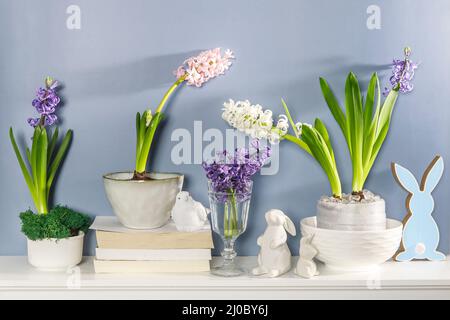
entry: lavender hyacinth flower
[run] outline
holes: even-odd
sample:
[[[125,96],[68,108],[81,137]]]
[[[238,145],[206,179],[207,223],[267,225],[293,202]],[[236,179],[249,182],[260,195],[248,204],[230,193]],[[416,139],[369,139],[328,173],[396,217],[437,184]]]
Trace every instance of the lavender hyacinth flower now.
[[[38,118],[30,118],[26,121],[33,127],[40,125],[45,126],[50,126],[56,122],[58,118],[55,113],[58,105],[61,101],[59,96],[57,95],[56,90],[58,86],[58,82],[50,77],[45,78],[45,88],[39,88],[36,92],[36,98],[32,102],[33,106],[39,114],[41,116]]]
[[[258,141],[256,140],[252,142],[250,150],[245,148],[236,149],[234,153],[230,154],[226,151],[219,152],[216,159],[210,163],[205,162],[202,164],[213,190],[218,193],[223,195],[218,201],[226,201],[228,194],[231,193],[235,194],[238,200],[241,201],[250,196],[252,180],[252,176],[259,172],[270,157],[271,151],[270,147],[261,148]]]
[[[392,75],[389,80],[393,90],[399,91],[401,93],[407,93],[412,91],[414,87],[412,83],[411,83],[414,76],[415,71],[419,66],[411,60],[409,58],[411,54],[411,49],[407,46],[404,51],[405,58],[402,60],[398,59],[394,59],[392,69]],[[384,94],[386,97],[391,89],[385,88]]]

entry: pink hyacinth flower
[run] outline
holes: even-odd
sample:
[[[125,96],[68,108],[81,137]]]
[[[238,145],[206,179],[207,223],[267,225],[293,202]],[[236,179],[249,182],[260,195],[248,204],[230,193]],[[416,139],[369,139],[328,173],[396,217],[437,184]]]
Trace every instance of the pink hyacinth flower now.
[[[197,87],[201,87],[206,82],[211,79],[224,74],[226,70],[228,70],[232,63],[231,59],[235,58],[231,50],[226,50],[222,56],[220,47],[210,50],[201,52],[198,56],[192,57],[184,61],[183,65],[178,68],[174,73],[178,79],[184,76],[186,77],[187,85],[192,85]]]

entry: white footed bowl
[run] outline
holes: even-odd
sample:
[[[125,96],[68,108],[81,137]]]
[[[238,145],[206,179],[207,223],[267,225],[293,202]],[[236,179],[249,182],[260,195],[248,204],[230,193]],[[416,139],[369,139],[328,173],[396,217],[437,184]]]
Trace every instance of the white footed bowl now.
[[[318,251],[317,259],[325,264],[330,268],[348,271],[355,271],[366,270],[383,263],[387,261],[393,257],[399,248],[401,242],[403,226],[401,222],[393,219],[387,219],[386,230],[360,231],[348,231],[317,228],[317,224],[316,217],[308,217],[300,221],[301,231],[303,236],[313,235],[312,244]]]

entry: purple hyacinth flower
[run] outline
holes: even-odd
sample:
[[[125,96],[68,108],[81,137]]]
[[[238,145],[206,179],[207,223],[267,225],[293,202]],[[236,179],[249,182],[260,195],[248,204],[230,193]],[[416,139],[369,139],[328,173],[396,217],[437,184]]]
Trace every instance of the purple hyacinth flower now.
[[[35,127],[39,124],[40,120],[40,118],[29,118],[27,121],[30,126]]]
[[[55,114],[57,107],[61,100],[56,91],[58,84],[59,83],[48,76],[45,81],[46,87],[37,89],[36,94],[36,98],[32,101],[32,105],[40,115],[40,118],[31,118],[26,121],[32,126],[35,127],[40,124],[44,126],[50,126],[56,122],[58,118]],[[40,120],[43,119],[43,121]]]
[[[46,114],[44,118],[44,126],[50,126],[54,124],[57,120],[58,119],[56,115],[54,114]],[[41,122],[41,118],[31,118],[27,119],[27,121],[30,126],[34,127],[38,126]]]
[[[235,150],[234,154],[229,154],[225,151],[218,152],[216,159],[210,163],[204,162],[202,165],[215,193],[222,193],[225,195],[217,200],[226,201],[228,193],[234,193],[238,200],[246,199],[251,193],[252,176],[259,172],[270,157],[271,151],[270,147],[261,148],[258,142],[253,141],[251,144],[251,150],[243,148]]]
[[[389,80],[391,85],[391,89],[385,87],[385,92],[383,93],[386,97],[389,94],[390,90],[396,90],[402,93],[407,93],[412,91],[414,87],[412,83],[413,78],[416,70],[418,68],[418,64],[409,59],[411,53],[411,49],[407,47],[404,51],[405,57],[403,60],[397,59],[393,59],[392,71],[392,75]]]
[[[47,114],[45,117],[45,122],[44,126],[50,126],[54,124],[57,120],[58,119],[56,115],[54,114]]]

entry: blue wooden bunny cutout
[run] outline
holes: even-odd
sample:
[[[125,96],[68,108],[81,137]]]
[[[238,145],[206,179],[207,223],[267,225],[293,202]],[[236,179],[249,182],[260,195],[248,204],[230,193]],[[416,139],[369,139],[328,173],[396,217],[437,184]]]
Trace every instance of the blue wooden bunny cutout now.
[[[404,227],[402,240],[403,252],[400,252],[394,259],[398,261],[410,261],[414,259],[423,259],[435,261],[445,260],[446,256],[442,253],[438,252],[437,249],[439,242],[439,229],[432,215],[434,208],[434,202],[431,193],[436,187],[442,176],[444,168],[444,163],[442,157],[436,156],[430,164],[425,172],[419,185],[413,174],[407,169],[395,163],[392,163],[392,172],[397,181],[409,194],[406,201],[406,205],[408,213],[404,220]]]

